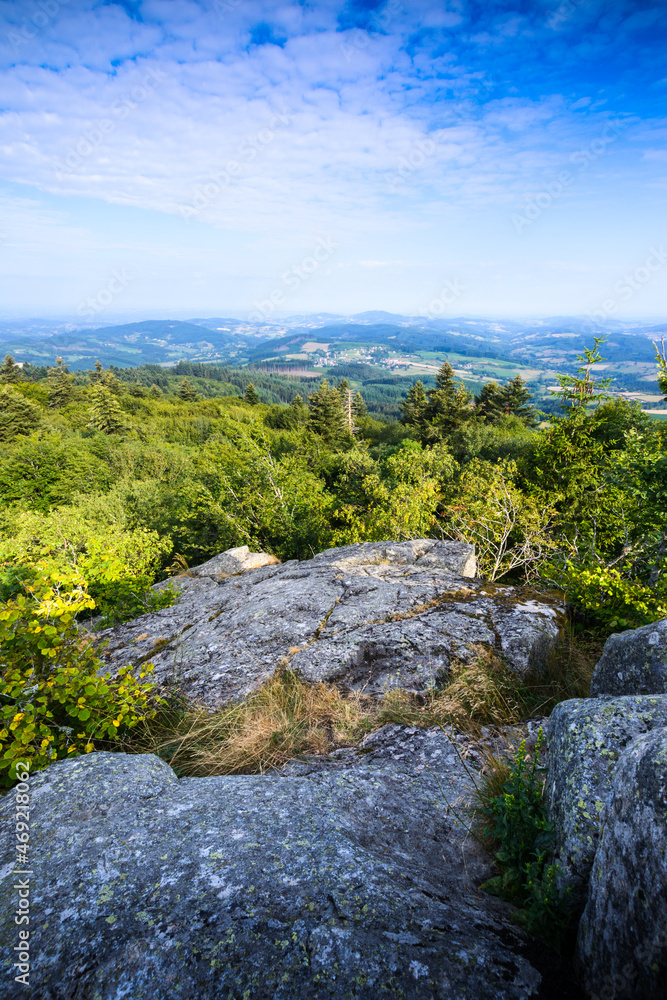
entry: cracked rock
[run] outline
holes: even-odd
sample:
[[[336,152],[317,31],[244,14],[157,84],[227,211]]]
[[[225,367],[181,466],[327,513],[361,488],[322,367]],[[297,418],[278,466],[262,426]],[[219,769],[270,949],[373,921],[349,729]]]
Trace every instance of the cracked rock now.
[[[423,539],[396,543],[363,543],[325,551],[308,561],[266,565],[220,579],[224,553],[197,569],[197,576],[183,576],[172,581],[180,592],[179,604],[101,632],[108,645],[101,655],[108,666],[117,668],[128,663],[153,662],[158,683],[178,683],[188,697],[212,709],[256,690],[282,664],[289,664],[310,681],[335,681],[340,687],[380,695],[396,686],[420,693],[445,680],[452,658],[470,659],[472,647],[480,643],[494,648],[518,674],[541,670],[561,631],[563,606],[554,598],[521,588],[494,586],[475,577],[474,548],[462,543]]]

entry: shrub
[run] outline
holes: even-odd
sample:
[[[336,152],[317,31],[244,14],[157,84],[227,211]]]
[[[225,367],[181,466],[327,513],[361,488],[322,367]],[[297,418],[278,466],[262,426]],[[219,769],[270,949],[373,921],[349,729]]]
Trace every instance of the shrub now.
[[[129,666],[121,669],[116,676],[98,674],[102,665],[94,650],[91,637],[80,631],[75,622],[75,614],[94,604],[76,580],[55,577],[41,580],[39,590],[28,596],[21,595],[0,605],[0,661],[4,665],[0,680],[0,785],[12,786],[17,761],[30,761],[31,770],[39,770],[56,760],[92,751],[100,740],[104,744],[116,742],[139,722],[152,717],[156,707],[151,685],[145,682],[153,666],[143,666],[137,679]]]
[[[562,571],[551,571],[565,591],[568,600],[582,613],[588,624],[592,625],[594,630],[607,634],[618,629],[636,628],[667,616],[667,598],[664,575],[655,588],[623,576],[618,569],[601,565],[589,567],[580,566],[568,561]]]
[[[544,775],[539,760],[544,741],[541,728],[534,752],[529,761],[525,739],[508,768],[500,767],[500,783],[494,774],[478,792],[479,803],[478,822],[481,834],[497,844],[494,856],[500,873],[482,886],[485,890],[514,904],[517,908],[514,920],[558,949],[569,927],[570,917],[568,904],[569,890],[563,892],[558,884],[559,866],[549,862],[554,840],[553,826],[548,819],[544,791]]]

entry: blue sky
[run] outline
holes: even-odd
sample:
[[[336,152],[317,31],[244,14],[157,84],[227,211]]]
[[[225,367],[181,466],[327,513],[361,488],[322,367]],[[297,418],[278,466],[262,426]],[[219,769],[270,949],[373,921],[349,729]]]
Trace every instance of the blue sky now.
[[[667,165],[667,4],[618,0],[536,0],[532,2],[379,2],[267,3],[262,0],[126,0],[21,0],[0,5],[1,112],[0,121],[0,244],[3,314],[85,316],[91,299],[99,323],[121,316],[209,315],[327,311],[347,313],[376,308],[415,314],[512,316],[595,313],[619,317],[664,317],[667,285],[666,169]]]

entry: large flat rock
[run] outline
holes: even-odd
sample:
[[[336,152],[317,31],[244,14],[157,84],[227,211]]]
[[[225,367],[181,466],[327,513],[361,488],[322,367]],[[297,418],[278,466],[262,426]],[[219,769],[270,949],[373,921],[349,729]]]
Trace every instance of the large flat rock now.
[[[288,663],[310,681],[335,681],[342,687],[379,695],[396,686],[423,693],[446,677],[452,657],[470,658],[474,646],[481,643],[495,648],[518,673],[541,669],[560,632],[562,608],[557,601],[516,588],[492,586],[475,577],[475,559],[471,545],[423,539],[398,543],[366,543],[329,550],[307,561],[260,567],[222,579],[207,575],[177,578],[174,582],[180,591],[179,604],[102,632],[109,644],[102,655],[108,665],[116,668],[129,663],[152,661],[158,682],[178,682],[190,698],[212,708],[255,691],[279,666]]]
[[[511,907],[475,889],[489,874],[489,859],[456,818],[470,790],[470,777],[459,756],[467,746],[454,746],[439,730],[423,731],[390,726],[366,739],[360,750],[337,751],[331,759],[296,763],[271,775],[177,779],[169,767],[154,756],[97,753],[53,765],[31,778],[30,989],[18,988],[9,972],[17,936],[13,820],[16,807],[13,794],[0,800],[3,853],[0,872],[0,938],[6,974],[0,978],[0,1000],[28,994],[33,1000],[194,1000],[378,1000],[396,996],[409,1000],[519,1000],[574,997],[565,970],[510,921]]]

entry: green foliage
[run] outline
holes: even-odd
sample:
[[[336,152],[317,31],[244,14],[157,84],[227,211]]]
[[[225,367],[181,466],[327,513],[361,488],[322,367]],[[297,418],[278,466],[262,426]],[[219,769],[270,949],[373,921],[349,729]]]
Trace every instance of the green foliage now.
[[[318,389],[308,397],[309,415],[309,428],[326,442],[332,445],[339,444],[347,429],[341,394],[338,390],[330,385],[327,379],[323,379]]]
[[[554,830],[548,818],[544,792],[544,773],[539,761],[544,739],[541,728],[533,754],[529,761],[525,739],[521,745],[499,790],[492,782],[481,790],[480,829],[482,834],[498,844],[494,856],[501,873],[481,887],[519,907],[513,918],[531,932],[541,937],[554,947],[560,946],[569,926],[568,892],[563,892],[558,885],[559,866],[549,863],[554,841]]]
[[[53,408],[59,408],[68,404],[72,398],[74,390],[72,384],[73,380],[69,372],[68,366],[64,362],[59,356],[56,360],[56,366],[48,369],[49,402],[48,405]]]
[[[585,410],[601,400],[609,398],[609,394],[605,391],[611,383],[611,379],[598,379],[592,370],[592,366],[605,360],[600,354],[599,345],[604,342],[604,338],[596,337],[593,348],[585,348],[582,355],[577,356],[578,367],[576,375],[564,374],[558,374],[556,378],[560,387],[559,391],[554,391],[553,395],[560,396],[562,408],[580,408]]]
[[[407,394],[404,401],[401,405],[401,421],[405,424],[414,428],[418,431],[420,438],[424,438],[426,434],[428,402],[429,402],[422,382],[419,379],[410,389]]]
[[[193,402],[199,399],[198,393],[191,384],[188,378],[184,378],[182,381],[178,391],[178,395],[181,400],[189,402]]]
[[[250,405],[255,406],[260,403],[260,398],[252,382],[249,382],[247,386],[244,395],[244,401]]]
[[[0,662],[4,665],[0,679],[0,784],[11,786],[14,782],[17,761],[30,761],[31,771],[41,769],[53,761],[94,750],[98,742],[115,742],[140,722],[152,717],[155,712],[155,699],[145,679],[153,669],[150,665],[142,667],[137,678],[129,667],[122,668],[115,677],[100,674],[101,663],[95,653],[91,639],[77,627],[74,615],[93,604],[74,575],[41,576],[30,597],[21,595],[0,605]]]
[[[144,528],[131,528],[117,495],[109,498],[81,496],[75,506],[64,506],[47,513],[14,510],[5,514],[0,544],[0,562],[7,587],[20,571],[64,576],[74,574],[87,582],[89,595],[108,622],[124,620],[173,603],[173,595],[149,591],[156,569],[171,551],[171,542]]]
[[[604,634],[620,630],[635,628],[667,617],[667,575],[663,572],[657,586],[651,586],[636,580],[624,578],[618,568],[599,565],[589,567],[577,565],[568,560],[563,568],[555,567],[547,570],[566,593],[567,599],[578,608],[587,623]]]
[[[91,447],[92,443],[77,437],[64,438],[54,433],[26,440],[22,437],[15,440],[13,447],[0,456],[0,495],[5,504],[16,504],[44,512],[54,506],[71,502],[75,494],[81,491],[95,491],[109,485],[112,474],[107,463],[99,458]]]
[[[0,366],[0,383],[11,384],[15,384],[21,381],[21,369],[19,365],[15,363],[14,358],[8,353]]]
[[[471,408],[472,396],[465,388],[463,384],[455,382],[453,369],[449,363],[445,362],[437,374],[435,388],[428,392],[428,406],[426,412],[427,438],[431,440],[446,440],[455,430],[472,417],[473,413]]]
[[[474,460],[464,468],[454,489],[448,494],[442,515],[444,519],[443,530],[451,537],[461,539],[475,545],[478,562],[482,572],[492,581],[520,568],[526,576],[536,575],[546,555],[554,546],[549,530],[555,512],[545,497],[538,494],[526,495],[516,484],[518,472],[516,464],[510,461],[494,463]]]
[[[90,426],[106,434],[114,434],[119,433],[124,429],[124,424],[122,412],[111,389],[102,382],[97,382],[91,391],[92,404],[91,409]]]
[[[664,338],[661,345],[661,350],[654,344],[656,355],[656,359],[658,370],[657,376],[660,390],[667,401],[667,358],[665,351]]]
[[[39,424],[42,418],[42,409],[26,398],[10,384],[0,384],[0,442],[9,441],[17,436],[30,434]]]

